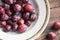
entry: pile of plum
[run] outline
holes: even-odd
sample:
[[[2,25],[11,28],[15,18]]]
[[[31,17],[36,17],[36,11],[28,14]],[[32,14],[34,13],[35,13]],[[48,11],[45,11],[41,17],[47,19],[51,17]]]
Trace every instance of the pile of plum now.
[[[21,33],[26,31],[27,29],[31,24],[33,22],[36,20],[37,16],[35,12],[35,10],[33,6],[29,3],[29,0],[2,0],[3,5],[0,6],[0,23],[1,29],[2,27],[4,32],[9,32],[10,30],[15,31],[17,31]]]

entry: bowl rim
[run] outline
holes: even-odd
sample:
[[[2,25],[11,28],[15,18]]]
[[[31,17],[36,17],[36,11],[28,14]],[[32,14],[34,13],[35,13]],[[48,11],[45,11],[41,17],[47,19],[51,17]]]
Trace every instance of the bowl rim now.
[[[46,17],[41,29],[36,33],[36,34],[26,40],[32,40],[38,38],[43,32],[46,28],[49,21],[50,15],[50,10],[49,1],[48,0],[44,0],[46,7]]]

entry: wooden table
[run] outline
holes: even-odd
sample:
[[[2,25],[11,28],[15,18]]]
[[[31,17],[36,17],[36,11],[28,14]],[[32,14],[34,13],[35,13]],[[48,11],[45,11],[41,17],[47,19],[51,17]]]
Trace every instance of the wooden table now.
[[[53,30],[51,29],[54,22],[56,21],[60,22],[60,0],[49,0],[50,6],[51,12],[50,10],[51,13],[50,20],[48,25],[44,32],[43,31],[42,35],[39,35],[41,36],[36,39],[39,40],[48,40],[46,37],[47,33],[51,31],[57,34],[57,38],[54,40],[60,40],[60,30]]]

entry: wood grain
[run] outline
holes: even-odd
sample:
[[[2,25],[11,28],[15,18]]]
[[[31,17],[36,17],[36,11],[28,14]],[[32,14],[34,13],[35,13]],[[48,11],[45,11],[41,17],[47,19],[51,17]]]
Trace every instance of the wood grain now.
[[[60,22],[60,0],[49,0],[51,11],[50,10],[51,14],[50,12],[51,16],[50,14],[50,20],[47,27],[43,33],[41,34],[43,35],[39,35],[41,36],[36,39],[39,40],[50,40],[46,38],[46,35],[49,34],[47,33],[51,31],[55,33],[56,33],[57,36],[55,40],[60,40],[60,30],[53,30],[51,29],[54,22],[56,21]]]
[[[60,7],[60,0],[49,0],[50,4],[50,7],[53,8]]]

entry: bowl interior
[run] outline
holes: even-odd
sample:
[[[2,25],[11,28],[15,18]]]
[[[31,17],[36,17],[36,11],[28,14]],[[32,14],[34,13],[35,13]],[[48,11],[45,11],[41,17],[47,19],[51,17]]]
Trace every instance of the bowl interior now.
[[[30,0],[29,3],[32,4],[32,5],[35,10],[36,15],[39,16],[38,13],[38,6],[35,0]],[[0,30],[1,32],[6,34],[13,35],[21,34],[23,33],[11,32],[11,31],[7,33],[3,32],[2,29],[2,27]],[[29,28],[28,28],[26,32],[30,30],[30,29],[34,27],[34,26],[37,21],[38,17],[37,18],[33,23],[32,21],[32,23]],[[5,4],[1,2],[1,0],[0,1],[0,5],[4,5]]]

